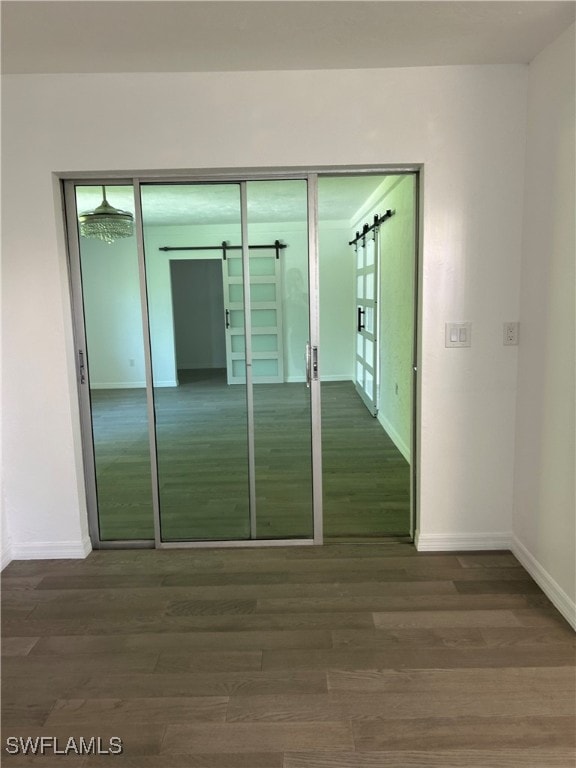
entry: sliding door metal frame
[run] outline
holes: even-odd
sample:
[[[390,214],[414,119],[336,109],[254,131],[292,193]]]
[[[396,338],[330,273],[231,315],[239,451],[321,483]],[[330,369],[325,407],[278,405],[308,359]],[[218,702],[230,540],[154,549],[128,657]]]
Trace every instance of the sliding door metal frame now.
[[[139,178],[134,178],[133,183],[135,214],[135,230],[138,259],[139,282],[145,367],[146,392],[152,493],[155,548],[158,548],[161,542],[160,498],[158,474],[158,455],[156,437],[156,421],[154,387],[152,367],[151,338],[149,317],[148,294],[145,255],[143,222],[141,198],[141,187]]]
[[[66,223],[68,267],[71,295],[75,364],[79,403],[80,428],[82,439],[83,472],[85,484],[88,525],[91,542],[94,549],[107,548],[150,548],[154,546],[154,539],[128,539],[102,540],[100,536],[96,474],[96,464],[94,447],[90,387],[89,382],[89,362],[86,335],[79,236],[77,222],[77,213],[75,187],[85,184],[83,180],[65,180],[63,189]],[[132,186],[133,180],[124,177],[109,185],[109,179],[90,179],[89,185]],[[83,381],[80,374],[79,361],[80,354],[84,359],[84,367],[88,375]]]
[[[312,465],[314,534],[311,539],[282,539],[268,540],[255,538],[255,506],[251,505],[251,540],[161,542],[159,496],[156,455],[154,396],[152,382],[152,368],[140,188],[141,182],[157,184],[211,184],[234,183],[241,185],[242,227],[245,303],[247,275],[249,299],[249,271],[245,265],[249,257],[247,232],[246,181],[301,180],[307,181],[310,318],[310,347],[319,355],[319,274],[318,251],[318,177],[335,177],[381,175],[414,175],[416,180],[415,311],[412,421],[411,536],[414,532],[419,504],[418,472],[420,379],[418,370],[419,350],[421,220],[421,163],[383,166],[324,166],[297,168],[253,168],[168,171],[143,171],[136,174],[117,171],[107,172],[104,179],[101,172],[59,173],[64,188],[76,363],[79,350],[86,350],[78,229],[70,224],[77,220],[75,189],[76,185],[133,185],[136,211],[136,229],[144,338],[154,514],[155,539],[102,541],[99,532],[94,455],[89,387],[78,380],[80,407],[80,426],[83,438],[83,455],[89,529],[94,548],[132,548],[155,547],[160,549],[226,547],[297,546],[323,543],[321,424],[320,420],[321,398],[320,394],[321,376],[313,376],[311,381]],[[250,344],[250,322],[245,305],[246,344]]]
[[[314,543],[319,545],[323,543],[323,502],[322,479],[321,412],[320,375],[318,367],[320,363],[319,354],[319,259],[318,236],[318,175],[312,173],[307,176],[307,208],[309,281],[309,331],[310,347],[314,360],[314,349],[316,357],[316,370],[312,372],[310,379],[311,415],[312,487],[313,505],[313,531]]]
[[[87,350],[84,314],[80,253],[76,211],[75,186],[69,182],[64,188],[64,199],[66,215],[66,227],[68,243],[68,266],[71,289],[71,295],[74,337],[74,348],[75,370],[78,390],[82,446],[83,468],[85,482],[89,532],[93,546],[98,549],[100,545],[99,523],[97,512],[98,507],[92,422],[91,415],[91,403],[89,381],[89,362],[87,358]],[[88,378],[82,378],[79,359],[82,355],[88,371]]]
[[[241,181],[240,188],[241,227],[242,264],[243,286],[244,321],[246,395],[247,409],[248,466],[250,525],[250,539],[256,539],[257,534],[256,495],[255,437],[254,418],[254,403],[252,357],[252,330],[250,269],[248,223],[247,186],[246,181]]]

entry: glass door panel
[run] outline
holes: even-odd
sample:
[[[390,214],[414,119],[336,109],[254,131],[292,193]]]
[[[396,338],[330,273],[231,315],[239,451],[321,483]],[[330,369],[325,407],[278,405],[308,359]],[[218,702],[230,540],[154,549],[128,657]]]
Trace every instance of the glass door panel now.
[[[305,349],[310,337],[308,228],[307,219],[307,182],[302,180],[250,181],[246,185],[248,218],[250,333],[253,393],[253,416],[255,491],[255,537],[259,539],[312,538],[314,534],[312,480],[312,438],[310,390],[306,386]],[[276,200],[274,221],[261,219],[262,202],[271,199]]]
[[[141,187],[142,214],[148,295],[157,451],[160,531],[161,542],[243,540],[251,537],[248,468],[246,366],[244,343],[244,302],[241,239],[240,190],[239,184],[146,184]],[[219,266],[217,278],[211,268],[209,281],[197,277],[170,281],[170,262],[192,260],[217,261]],[[173,310],[177,300],[180,307],[179,315]],[[179,347],[175,342],[176,336],[183,341]]]
[[[355,383],[357,391],[372,415],[376,417],[378,410],[378,359],[377,326],[378,294],[377,296],[378,271],[377,234],[373,232],[357,242],[356,249],[356,350]]]
[[[135,236],[117,238],[108,243],[98,235],[83,236],[80,231],[78,239],[84,328],[85,349],[80,351],[89,388],[91,429],[97,506],[98,536],[101,542],[154,539],[154,526],[144,346],[137,245]],[[103,195],[102,186],[82,185],[75,187],[76,210],[80,215],[101,205]],[[107,201],[114,207],[134,213],[134,195],[132,186],[105,185]]]

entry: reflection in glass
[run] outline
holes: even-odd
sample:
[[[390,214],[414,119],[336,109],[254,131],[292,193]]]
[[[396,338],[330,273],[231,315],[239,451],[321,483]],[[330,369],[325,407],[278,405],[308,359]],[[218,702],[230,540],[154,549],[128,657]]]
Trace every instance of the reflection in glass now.
[[[247,182],[249,244],[271,244],[278,238],[286,244],[277,257],[274,248],[249,250],[252,363],[254,403],[254,437],[256,505],[256,536],[261,539],[313,537],[311,431],[310,390],[305,387],[305,349],[309,336],[308,250],[307,231],[307,188],[305,180]],[[290,208],[276,210],[275,222],[263,224],[258,221],[259,201],[264,199],[292,200]]]
[[[154,538],[152,494],[143,338],[136,238],[117,239],[110,244],[94,238],[79,237],[80,256],[90,392],[100,539],[104,541]],[[77,186],[76,201],[79,213],[95,208],[101,201],[101,186]],[[110,203],[124,210],[134,211],[133,190],[131,186],[108,185],[107,192]]]
[[[163,541],[234,540],[250,538],[245,357],[243,346],[244,322],[243,275],[240,249],[228,251],[225,261],[220,247],[223,240],[233,247],[241,244],[239,185],[167,185],[147,184],[141,188],[155,406],[161,537]],[[171,211],[171,226],[159,222],[157,211]],[[161,251],[163,247],[183,247],[191,250]]]

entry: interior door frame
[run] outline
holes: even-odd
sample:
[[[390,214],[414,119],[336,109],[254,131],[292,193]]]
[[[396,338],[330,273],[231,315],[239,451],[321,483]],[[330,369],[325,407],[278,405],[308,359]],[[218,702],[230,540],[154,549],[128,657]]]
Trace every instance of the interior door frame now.
[[[221,169],[129,172],[125,171],[64,173],[58,174],[61,185],[67,243],[69,276],[82,441],[83,469],[86,491],[89,530],[93,548],[98,549],[154,548],[161,549],[322,545],[323,541],[321,415],[321,365],[319,323],[318,178],[366,175],[414,175],[416,180],[415,241],[414,366],[413,364],[411,496],[410,534],[413,538],[419,511],[418,485],[421,383],[419,374],[421,298],[420,287],[421,217],[422,213],[420,176],[423,168],[421,163],[410,164],[371,166],[322,166],[298,168],[238,169]],[[140,188],[141,183],[170,184],[207,184],[234,183],[245,186],[248,181],[293,180],[307,181],[309,297],[309,344],[317,364],[310,381],[313,513],[313,537],[306,539],[252,539],[233,541],[189,541],[161,542],[159,516],[159,500],[151,355]],[[87,353],[80,267],[80,246],[77,226],[71,224],[77,220],[75,186],[104,185],[133,186],[135,206],[135,224],[140,280],[145,359],[155,536],[154,540],[100,540],[89,387],[82,381],[79,355]],[[247,225],[245,210],[241,216]],[[248,240],[244,244],[248,258]]]

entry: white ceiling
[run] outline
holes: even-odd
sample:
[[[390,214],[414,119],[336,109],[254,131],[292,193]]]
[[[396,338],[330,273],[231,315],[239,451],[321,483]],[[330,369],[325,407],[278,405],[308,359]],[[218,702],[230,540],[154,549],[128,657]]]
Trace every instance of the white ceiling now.
[[[264,0],[253,2],[236,1],[140,0],[62,0],[5,0],[2,4],[2,65],[4,74],[39,73],[230,71],[370,68],[467,64],[527,63],[574,21],[575,2],[504,1],[437,2],[337,0],[306,1]]]
[[[249,3],[242,0],[60,0],[2,0],[2,74],[115,72],[226,71],[369,68],[468,64],[527,63],[574,21],[576,3],[572,2],[507,1],[437,2],[338,0],[257,0]],[[238,220],[237,188],[176,186],[154,187],[142,206],[148,224],[221,223]],[[320,218],[349,220],[382,179],[368,178],[321,179]],[[255,184],[249,196],[250,221],[302,221],[303,192],[295,183],[275,183],[273,196]],[[97,187],[79,190],[78,210],[91,210],[102,200]],[[114,206],[133,211],[132,190],[109,189],[109,200]]]
[[[240,224],[240,197],[239,186],[232,184],[194,185],[178,184],[174,185],[153,184],[142,187],[142,212],[145,225],[157,225]],[[294,180],[249,182],[247,186],[248,217],[249,223],[292,222],[305,222],[307,214],[306,185],[304,181]],[[327,177],[319,179],[319,218],[323,221],[333,220],[350,221],[366,201],[384,181],[384,176],[364,176],[360,177]],[[115,207],[135,213],[132,187],[107,185],[106,192],[108,202]],[[77,206],[79,214],[94,209],[102,200],[101,186],[79,186],[77,190]]]

